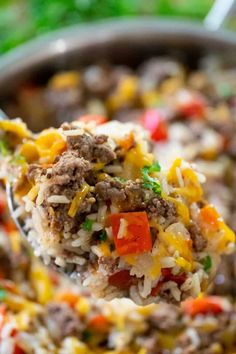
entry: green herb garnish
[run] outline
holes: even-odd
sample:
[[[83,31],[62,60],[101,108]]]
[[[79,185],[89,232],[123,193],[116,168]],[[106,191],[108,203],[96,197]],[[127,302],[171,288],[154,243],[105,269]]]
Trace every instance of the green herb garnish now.
[[[105,230],[102,230],[100,234],[99,235],[99,239],[101,242],[105,242],[107,239],[107,234]]]
[[[150,173],[155,172],[160,172],[161,168],[158,162],[156,162],[151,165],[152,166],[144,166],[141,171],[142,176],[143,180],[143,187],[151,190],[157,194],[161,195],[161,187],[159,183],[158,183],[156,179],[150,176]]]
[[[86,218],[84,222],[83,221],[82,226],[83,230],[90,232],[91,232],[93,224],[93,221],[91,219],[87,218]]]
[[[204,271],[207,272],[211,269],[212,265],[212,260],[210,256],[208,255],[204,258],[203,258],[202,262]]]
[[[7,294],[5,290],[4,289],[0,289],[0,301],[3,301],[6,297]]]
[[[4,139],[3,139],[1,140],[0,141],[0,154],[5,157],[5,156],[9,155],[9,146],[8,142]]]
[[[87,342],[90,341],[90,340],[92,336],[92,332],[88,330],[85,330],[82,335],[82,337],[83,341]]]

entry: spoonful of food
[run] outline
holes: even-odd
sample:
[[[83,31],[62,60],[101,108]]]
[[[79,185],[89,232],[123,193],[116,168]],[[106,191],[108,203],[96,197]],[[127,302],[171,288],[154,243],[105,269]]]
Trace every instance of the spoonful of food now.
[[[37,256],[41,257],[46,264],[57,268],[72,278],[79,284],[90,289],[95,296],[109,300],[118,297],[126,297],[141,305],[161,301],[178,303],[191,296],[196,296],[205,289],[214,276],[222,254],[228,253],[234,250],[235,235],[226,225],[214,207],[204,199],[202,184],[205,178],[191,165],[178,157],[168,169],[162,168],[151,153],[148,134],[138,125],[113,121],[98,126],[86,117],[70,123],[64,123],[59,129],[53,128],[47,129],[38,134],[33,134],[20,119],[13,120],[1,119],[0,124],[0,139],[7,142],[8,151],[0,160],[0,173],[6,182],[9,207],[13,218],[22,235],[27,239]]]

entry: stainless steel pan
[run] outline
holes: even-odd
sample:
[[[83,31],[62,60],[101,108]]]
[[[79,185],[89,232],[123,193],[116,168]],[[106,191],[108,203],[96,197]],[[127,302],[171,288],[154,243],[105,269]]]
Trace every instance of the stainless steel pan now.
[[[154,55],[165,54],[180,57],[191,67],[195,67],[202,56],[208,54],[224,54],[226,58],[236,64],[236,34],[228,31],[218,30],[234,6],[234,0],[218,0],[202,24],[187,22],[166,21],[154,18],[144,18],[106,21],[90,25],[75,26],[65,30],[59,31],[30,42],[4,56],[0,60],[0,108],[8,100],[14,99],[17,89],[23,84],[34,81],[42,83],[52,74],[58,70],[73,69],[102,60],[107,60],[115,64],[123,64],[135,66],[144,60]]]
[[[179,56],[190,66],[194,67],[201,56],[205,54],[224,52],[226,56],[234,60],[236,51],[236,33],[224,31],[216,31],[222,24],[234,6],[235,0],[217,0],[205,21],[203,25],[191,22],[168,21],[155,18],[142,18],[106,21],[88,25],[76,26],[63,30],[57,31],[30,42],[10,52],[0,59],[0,106],[8,99],[13,97],[18,87],[29,80],[43,83],[49,75],[58,70],[76,68],[100,60],[108,60],[115,64],[124,64],[134,66],[153,55],[165,54]]]

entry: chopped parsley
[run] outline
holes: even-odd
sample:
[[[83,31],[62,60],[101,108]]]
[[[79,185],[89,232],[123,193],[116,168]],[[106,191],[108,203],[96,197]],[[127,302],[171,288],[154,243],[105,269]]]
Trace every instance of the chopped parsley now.
[[[101,242],[105,242],[107,239],[107,235],[106,230],[102,230],[100,234],[99,235],[99,239]]]
[[[151,190],[157,194],[161,195],[161,187],[159,183],[158,183],[156,179],[150,176],[150,173],[155,172],[160,172],[161,168],[158,162],[154,162],[151,166],[144,166],[141,171],[142,176],[143,180],[143,184],[144,188],[149,189]]]
[[[88,342],[89,342],[92,336],[92,332],[88,330],[85,330],[82,335],[82,337],[83,341]]]
[[[212,260],[210,256],[208,254],[206,257],[202,259],[203,268],[205,272],[207,272],[211,269],[212,265]]]
[[[92,231],[93,221],[91,219],[87,218],[86,218],[84,222],[83,221],[82,226],[83,230],[90,232]]]
[[[6,139],[2,139],[1,141],[0,139],[0,154],[5,157],[5,156],[9,155],[9,145]]]
[[[0,300],[2,301],[6,298],[6,294],[7,295],[5,290],[1,288],[0,291]]]

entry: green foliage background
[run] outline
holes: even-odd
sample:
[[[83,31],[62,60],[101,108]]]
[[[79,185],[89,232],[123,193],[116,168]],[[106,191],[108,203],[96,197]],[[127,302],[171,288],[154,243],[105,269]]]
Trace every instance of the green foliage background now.
[[[151,15],[154,16],[163,16],[194,19],[201,20],[210,8],[214,0],[0,0],[0,53],[7,51],[29,39],[46,32],[70,25],[97,20],[105,18],[112,18],[126,16]]]

